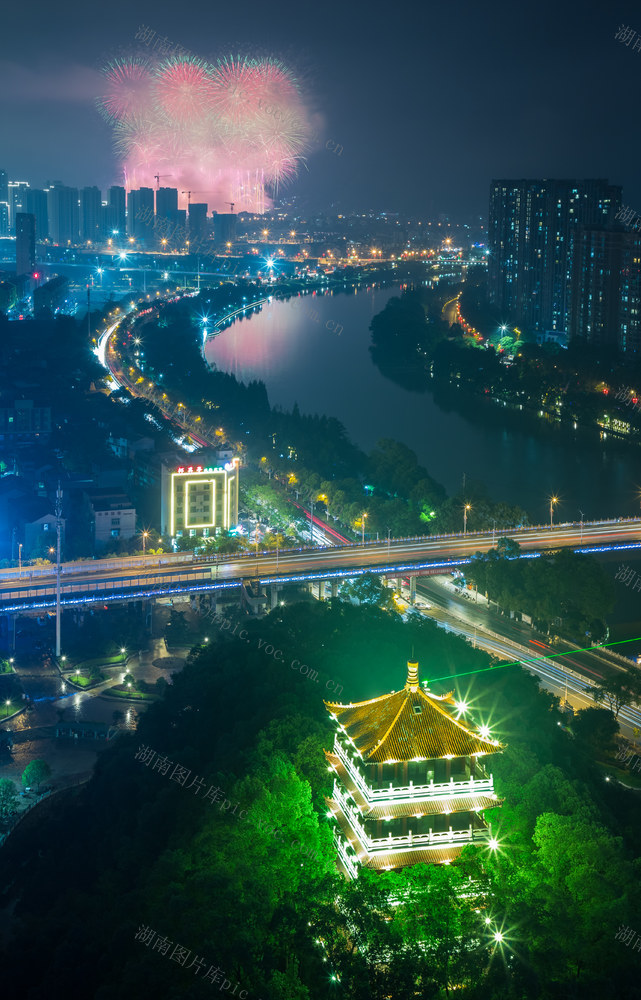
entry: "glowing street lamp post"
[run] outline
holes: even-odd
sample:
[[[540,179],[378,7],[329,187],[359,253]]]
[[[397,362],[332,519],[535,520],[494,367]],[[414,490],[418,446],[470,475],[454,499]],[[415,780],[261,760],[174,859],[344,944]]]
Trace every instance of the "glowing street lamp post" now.
[[[366,512],[363,512],[361,520],[362,522],[362,546],[364,547],[365,542],[364,541],[365,518],[368,516]]]
[[[553,525],[553,510],[554,504],[558,503],[558,498],[554,497],[550,497],[550,528],[552,531]]]
[[[61,567],[61,540],[62,490],[58,481],[55,504],[56,528],[56,658],[59,659],[61,654],[61,607],[60,603],[61,593],[60,579]]]
[[[463,509],[464,517],[464,529],[463,534],[465,535],[466,534],[467,524],[467,512],[472,509],[470,504],[465,504]]]

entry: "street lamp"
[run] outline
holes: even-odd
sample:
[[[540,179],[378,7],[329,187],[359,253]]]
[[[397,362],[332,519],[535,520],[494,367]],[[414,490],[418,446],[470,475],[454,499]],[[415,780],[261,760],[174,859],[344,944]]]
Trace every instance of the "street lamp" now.
[[[9,712],[9,708],[11,703],[10,700],[6,700],[5,704],[6,706],[6,716],[8,716]]]
[[[552,531],[553,523],[553,508],[555,504],[559,502],[557,497],[550,497],[550,528]]]
[[[142,533],[143,547],[143,557],[145,557],[146,551],[146,540],[148,536],[149,532],[147,531],[143,531]]]
[[[465,535],[466,533],[467,521],[467,512],[472,509],[470,504],[465,504],[463,509],[464,517],[464,530],[463,534]]]
[[[364,536],[365,520],[367,516],[368,516],[366,512],[363,512],[361,520],[362,522],[362,544],[364,548]]]
[[[22,563],[21,554],[22,546],[23,548],[23,543],[19,543],[18,545],[19,557],[19,576],[21,576]]]
[[[580,537],[581,543],[583,540],[583,523],[584,513],[583,511],[579,509],[579,512],[581,516],[580,527]]]

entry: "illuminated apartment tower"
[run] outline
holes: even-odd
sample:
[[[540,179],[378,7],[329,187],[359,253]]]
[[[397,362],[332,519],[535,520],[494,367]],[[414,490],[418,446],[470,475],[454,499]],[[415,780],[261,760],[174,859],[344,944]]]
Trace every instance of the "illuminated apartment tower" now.
[[[335,777],[333,793],[327,803],[336,820],[335,841],[342,869],[350,877],[356,877],[359,864],[374,870],[396,869],[419,863],[450,863],[467,844],[483,842],[495,847],[482,815],[483,810],[500,804],[494,792],[492,776],[485,771],[480,758],[504,749],[485,726],[474,730],[463,720],[468,706],[455,702],[450,694],[439,697],[420,687],[417,662],[409,662],[404,689],[367,701],[347,705],[325,702],[326,708],[338,725],[332,752],[324,752]]]
[[[490,302],[495,305],[506,321],[512,320],[536,333],[551,331],[568,332],[569,326],[570,290],[576,241],[583,227],[602,227],[612,223],[621,204],[621,188],[602,179],[568,180],[547,179],[492,180],[488,226],[488,290]]]

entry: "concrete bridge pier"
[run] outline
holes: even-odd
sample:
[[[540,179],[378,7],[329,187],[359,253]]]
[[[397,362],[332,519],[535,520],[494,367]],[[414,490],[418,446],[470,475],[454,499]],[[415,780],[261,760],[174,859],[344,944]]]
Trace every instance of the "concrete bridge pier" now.
[[[331,582],[331,598],[335,600],[338,596],[338,587],[339,583],[338,580],[332,579]]]
[[[270,611],[277,607],[278,603],[278,596],[280,592],[280,586],[275,584],[271,584],[269,588],[270,596]]]
[[[409,583],[410,584],[409,591],[409,601],[410,605],[414,605],[416,597],[416,576],[409,576]]]

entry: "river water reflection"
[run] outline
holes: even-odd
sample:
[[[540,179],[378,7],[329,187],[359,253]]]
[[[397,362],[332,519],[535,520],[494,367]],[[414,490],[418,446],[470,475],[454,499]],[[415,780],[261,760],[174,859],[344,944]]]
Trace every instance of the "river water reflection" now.
[[[205,345],[207,361],[243,380],[262,379],[266,384],[271,404],[290,409],[297,401],[302,413],[328,414],[341,420],[353,441],[367,451],[383,436],[398,439],[413,449],[432,476],[453,493],[461,486],[463,477],[483,479],[495,499],[523,505],[537,521],[546,521],[550,494],[560,497],[554,519],[578,521],[580,508],[587,519],[639,512],[640,456],[611,440],[601,442],[589,434],[545,425],[536,418],[493,406],[476,397],[463,398],[455,388],[417,394],[399,387],[380,374],[369,354],[371,319],[399,289],[390,287],[303,296],[285,302],[271,301],[261,312],[237,321]]]

